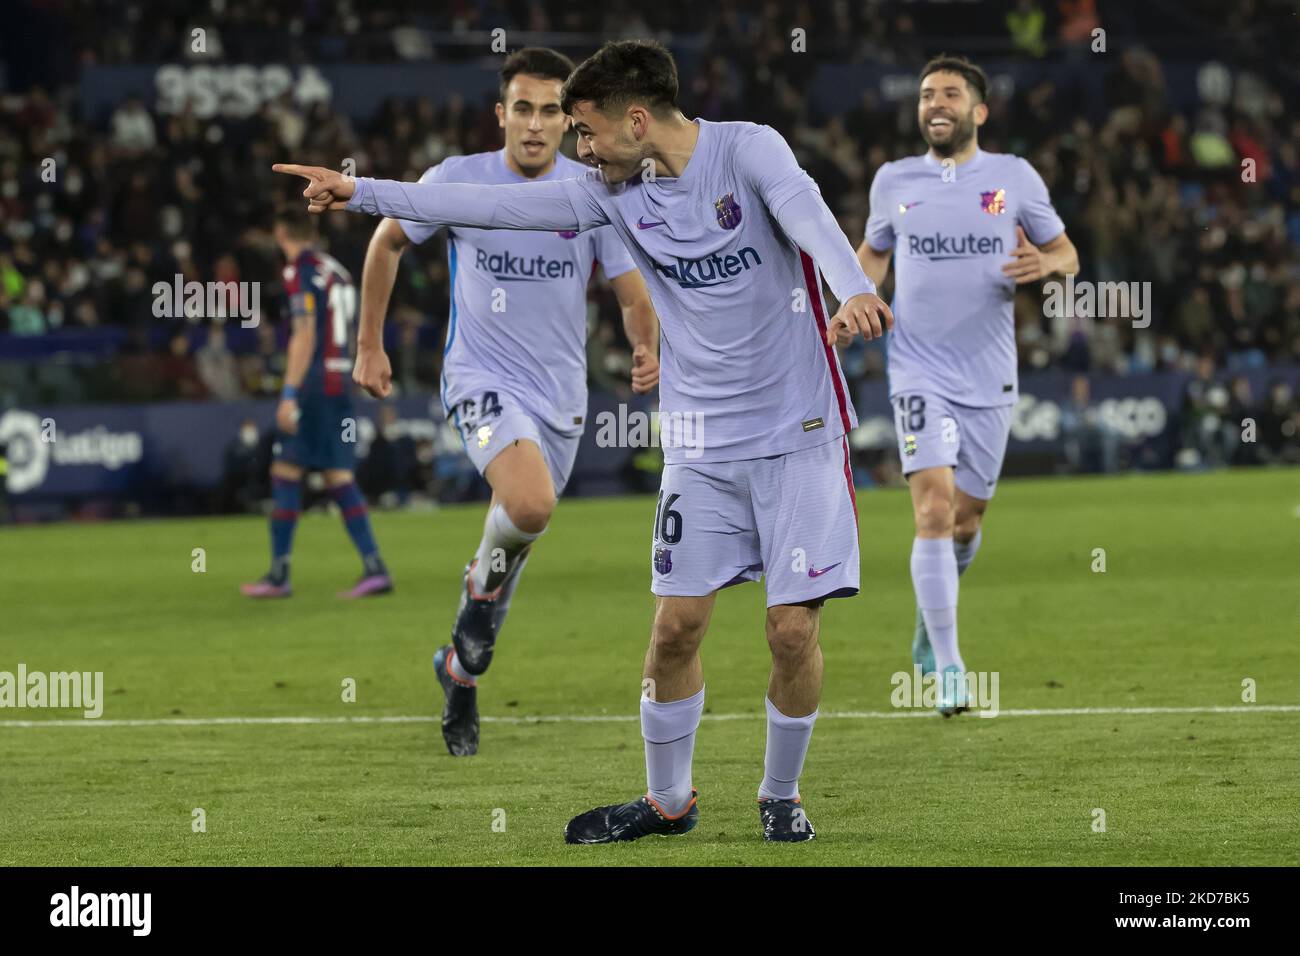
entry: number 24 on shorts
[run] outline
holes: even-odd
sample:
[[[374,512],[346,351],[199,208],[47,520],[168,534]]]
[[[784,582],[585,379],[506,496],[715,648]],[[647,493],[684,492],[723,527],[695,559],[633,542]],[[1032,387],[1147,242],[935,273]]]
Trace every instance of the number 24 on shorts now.
[[[483,394],[481,401],[477,402],[472,398],[468,398],[460,402],[457,406],[457,420],[464,431],[467,440],[476,430],[482,419],[498,416],[502,413],[502,408],[497,391],[488,391]]]

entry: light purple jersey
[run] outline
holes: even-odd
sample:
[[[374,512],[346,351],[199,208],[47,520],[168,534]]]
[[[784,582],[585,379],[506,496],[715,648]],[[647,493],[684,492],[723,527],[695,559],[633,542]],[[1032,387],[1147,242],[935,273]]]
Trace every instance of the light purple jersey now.
[[[442,395],[445,405],[460,398],[460,383],[473,388],[483,381],[508,387],[530,410],[562,434],[579,434],[587,409],[586,365],[587,287],[597,261],[609,280],[636,268],[614,229],[606,227],[579,234],[574,231],[528,232],[457,227],[448,229],[448,258],[452,289],[449,327],[444,355]],[[532,182],[508,168],[503,150],[448,158],[425,172],[419,181],[497,184]],[[537,181],[561,180],[586,173],[590,168],[557,153],[555,168]],[[411,241],[422,244],[441,227],[433,223],[398,221]]]
[[[779,134],[763,125],[700,121],[696,148],[681,177],[642,178],[611,186],[596,170],[568,181],[479,190],[447,184],[437,188],[359,178],[350,209],[397,218],[509,228],[592,229],[611,222],[645,278],[661,324],[660,422],[666,462],[719,462],[781,455],[839,439],[857,423],[837,356],[823,339],[829,317],[821,292],[820,266],[839,300],[874,290],[816,188]]]
[[[876,251],[894,250],[895,296],[892,306],[896,323],[887,340],[890,397],[911,392],[932,392],[964,406],[983,407],[1014,404],[1019,396],[1013,306],[1015,283],[1001,272],[1017,243],[1015,226],[1021,225],[1031,243],[1041,246],[1065,231],[1041,178],[1028,162],[1014,155],[979,152],[969,162],[952,167],[945,182],[945,167],[928,153],[882,165],[870,190],[870,214],[865,233],[866,243]]]

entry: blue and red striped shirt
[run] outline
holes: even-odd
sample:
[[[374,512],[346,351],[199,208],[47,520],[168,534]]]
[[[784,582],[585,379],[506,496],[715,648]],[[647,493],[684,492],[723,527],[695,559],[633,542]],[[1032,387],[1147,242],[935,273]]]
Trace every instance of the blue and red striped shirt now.
[[[315,330],[315,347],[300,393],[301,397],[347,395],[354,359],[354,327],[357,311],[357,291],[349,272],[328,254],[308,248],[284,270],[283,276],[290,314],[295,320],[302,316],[312,318]]]

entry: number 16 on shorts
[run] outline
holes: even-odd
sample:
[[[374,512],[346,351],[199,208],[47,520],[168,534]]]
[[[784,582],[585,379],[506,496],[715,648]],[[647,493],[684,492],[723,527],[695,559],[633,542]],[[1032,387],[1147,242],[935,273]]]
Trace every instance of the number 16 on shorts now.
[[[673,508],[682,495],[674,493],[666,495],[661,488],[656,509],[653,540],[655,544],[654,555],[654,571],[662,576],[670,573],[672,566],[672,554],[670,546],[676,544],[681,540],[683,532],[683,519],[681,513]]]

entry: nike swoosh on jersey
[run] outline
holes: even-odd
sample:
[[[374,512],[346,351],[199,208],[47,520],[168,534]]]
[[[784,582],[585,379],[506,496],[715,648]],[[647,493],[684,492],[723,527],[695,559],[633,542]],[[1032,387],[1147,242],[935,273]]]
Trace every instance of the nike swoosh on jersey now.
[[[829,566],[819,570],[809,568],[808,575],[810,578],[814,578],[826,573],[831,570],[839,566],[842,563],[838,562]]]
[[[646,222],[643,217],[639,217],[637,223],[638,229],[646,229],[653,228],[657,226],[664,225],[667,221],[656,221]]]

